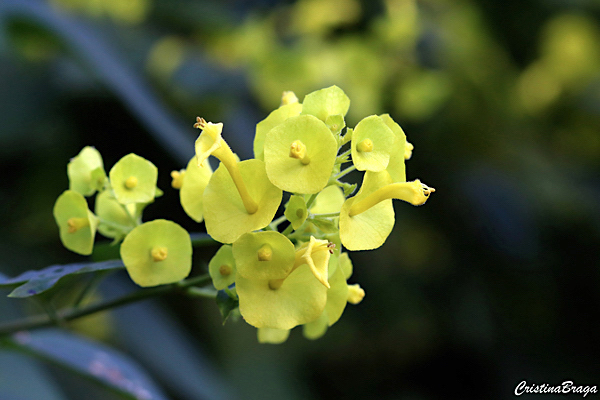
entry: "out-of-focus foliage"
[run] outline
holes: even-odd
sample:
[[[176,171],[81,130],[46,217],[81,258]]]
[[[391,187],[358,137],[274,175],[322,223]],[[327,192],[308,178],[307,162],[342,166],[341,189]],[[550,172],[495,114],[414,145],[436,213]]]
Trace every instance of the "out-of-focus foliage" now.
[[[242,398],[287,398],[503,399],[510,397],[519,381],[598,385],[598,330],[600,211],[598,206],[600,157],[600,103],[599,6],[590,0],[519,1],[429,0],[352,1],[348,0],[296,1],[51,1],[4,0],[0,5],[0,117],[0,166],[4,176],[0,190],[2,230],[0,271],[14,277],[26,269],[79,260],[62,251],[52,217],[53,202],[66,185],[64,164],[85,145],[97,146],[110,166],[129,151],[153,160],[162,171],[180,170],[192,156],[195,133],[188,125],[189,154],[176,154],[156,132],[177,130],[167,121],[191,121],[198,114],[232,127],[231,147],[251,149],[254,125],[278,104],[284,89],[304,93],[336,83],[353,99],[348,120],[353,127],[361,116],[389,111],[416,147],[406,173],[419,172],[439,193],[425,208],[396,209],[396,228],[382,248],[353,257],[354,275],[369,294],[320,339],[309,343],[294,329],[286,343],[277,347],[256,344],[255,330],[229,321],[224,327],[213,304],[164,299],[172,318],[159,325],[164,330],[177,318],[195,341],[148,336],[157,314],[133,311],[126,316],[146,325],[137,332],[116,324],[106,339],[134,353],[174,398],[198,398],[199,387],[214,389],[205,378],[216,373]],[[107,398],[58,370],[2,353],[0,378],[16,364],[56,398]],[[164,174],[157,184],[166,193],[146,210],[150,219],[169,207],[170,217],[188,227],[197,227],[181,210],[177,193],[169,189],[170,177]],[[198,354],[197,347],[207,350],[211,365],[196,364],[193,376],[175,366],[161,370],[172,358],[160,351],[160,343],[181,346],[171,354]],[[16,317],[13,303],[1,301],[0,319]],[[206,268],[209,255],[195,259],[195,269]],[[225,397],[218,389],[207,391],[206,398]],[[15,380],[10,390],[25,390]]]

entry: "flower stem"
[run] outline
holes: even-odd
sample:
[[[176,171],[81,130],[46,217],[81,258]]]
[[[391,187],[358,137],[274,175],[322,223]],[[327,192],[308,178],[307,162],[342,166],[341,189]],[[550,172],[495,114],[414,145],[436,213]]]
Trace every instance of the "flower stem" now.
[[[205,284],[211,281],[210,275],[207,274],[187,279],[177,283],[138,290],[118,298],[101,302],[84,307],[60,310],[52,317],[46,314],[42,314],[0,324],[0,337],[5,335],[24,330],[36,329],[55,325],[59,322],[67,322],[92,314],[147,299],[153,297],[186,289],[193,286],[197,286]]]
[[[349,167],[340,172],[336,177],[335,175],[335,179],[339,179],[344,176],[353,171],[356,170],[356,167],[353,165]]]

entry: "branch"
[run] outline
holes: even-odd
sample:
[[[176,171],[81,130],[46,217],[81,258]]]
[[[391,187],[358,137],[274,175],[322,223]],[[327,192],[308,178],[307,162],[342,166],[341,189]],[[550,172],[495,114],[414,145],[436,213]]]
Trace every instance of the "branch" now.
[[[20,331],[25,330],[37,329],[55,325],[58,323],[71,321],[91,314],[125,305],[147,299],[152,297],[180,291],[187,288],[205,284],[211,281],[210,275],[206,274],[200,276],[194,277],[177,283],[139,290],[121,297],[103,302],[80,308],[71,308],[64,310],[57,311],[55,317],[53,318],[46,314],[33,316],[5,323],[0,325],[0,337],[6,335]]]

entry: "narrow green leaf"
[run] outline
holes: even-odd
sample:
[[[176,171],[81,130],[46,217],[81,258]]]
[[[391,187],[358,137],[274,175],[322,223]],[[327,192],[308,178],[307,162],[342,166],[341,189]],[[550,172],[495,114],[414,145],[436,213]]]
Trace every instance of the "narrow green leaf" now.
[[[4,278],[0,277],[0,287],[17,287],[7,296],[15,298],[23,298],[33,296],[41,293],[51,288],[64,276],[123,268],[123,263],[119,260],[110,260],[96,263],[77,263],[62,265],[55,265],[47,267],[41,270],[33,270],[27,271],[16,277],[10,278]]]

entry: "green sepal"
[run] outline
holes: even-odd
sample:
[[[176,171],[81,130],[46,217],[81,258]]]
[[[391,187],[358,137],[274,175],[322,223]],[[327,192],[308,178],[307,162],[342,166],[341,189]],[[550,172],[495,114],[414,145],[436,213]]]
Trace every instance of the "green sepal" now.
[[[303,102],[302,113],[312,115],[320,119],[321,121],[326,122],[328,117],[335,115],[345,116],[350,106],[350,100],[343,90],[334,85],[330,87],[315,91],[306,95]]]
[[[291,224],[294,230],[300,228],[306,219],[308,214],[305,201],[303,196],[296,195],[292,195],[286,206],[284,214],[288,220]]]
[[[347,197],[351,195],[356,190],[357,186],[357,184],[351,184],[344,182],[339,182],[339,180],[337,184],[343,191],[344,197]]]

